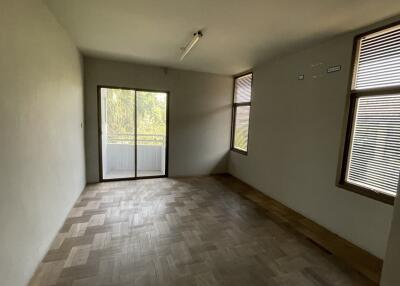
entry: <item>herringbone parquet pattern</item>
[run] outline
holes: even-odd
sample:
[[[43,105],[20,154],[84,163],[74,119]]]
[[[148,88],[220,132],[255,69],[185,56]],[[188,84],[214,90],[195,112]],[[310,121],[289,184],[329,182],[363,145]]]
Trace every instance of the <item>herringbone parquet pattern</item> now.
[[[371,285],[369,281],[343,265],[333,257],[284,225],[271,219],[264,210],[231,190],[232,186],[215,177],[193,177],[178,179],[158,179],[105,183],[88,186],[78,200],[30,282],[30,286],[61,285],[81,286],[86,285],[111,285],[115,286],[132,285],[244,285],[248,286],[263,285],[323,286],[336,285]]]

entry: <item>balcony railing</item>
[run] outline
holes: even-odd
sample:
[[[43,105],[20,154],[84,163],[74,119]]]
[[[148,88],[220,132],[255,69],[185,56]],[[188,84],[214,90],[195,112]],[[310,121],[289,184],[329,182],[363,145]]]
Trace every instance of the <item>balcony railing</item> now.
[[[103,166],[104,176],[108,178],[121,177],[130,177],[134,176],[135,170],[135,156],[137,156],[137,176],[156,175],[163,175],[165,171],[165,165],[166,139],[165,135],[157,134],[137,134],[137,148],[135,154],[135,135],[131,133],[119,133],[117,134],[108,134],[102,139],[104,140],[102,152],[103,152]]]
[[[137,144],[140,145],[165,146],[165,135],[155,134],[137,134]],[[132,133],[120,133],[116,134],[107,134],[107,144],[125,144],[134,145],[135,143],[135,135]]]

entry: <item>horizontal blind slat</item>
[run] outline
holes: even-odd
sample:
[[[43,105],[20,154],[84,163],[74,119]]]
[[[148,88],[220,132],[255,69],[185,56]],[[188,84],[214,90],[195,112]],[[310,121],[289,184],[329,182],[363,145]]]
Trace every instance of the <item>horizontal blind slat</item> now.
[[[360,48],[361,51],[366,50],[372,50],[378,48],[384,48],[389,46],[394,43],[397,43],[397,37],[399,36],[400,32],[396,33],[398,34],[394,34],[389,37],[384,38],[379,40],[380,41],[369,42],[363,41],[363,45]]]
[[[359,58],[360,62],[366,62],[382,60],[386,59],[389,56],[394,58],[398,58],[398,56],[400,53],[400,49],[393,49],[395,50],[384,51],[377,53],[372,54],[370,55],[360,54]]]
[[[393,192],[395,187],[396,187],[396,183],[392,183],[390,180],[385,177],[380,176],[379,178],[376,173],[372,172],[367,171],[369,170],[364,170],[363,172],[359,173],[354,173],[348,178],[355,181],[359,180],[363,180],[363,183],[369,183],[373,185],[378,186],[383,189],[385,189],[388,191]],[[366,176],[367,173],[370,176]]]
[[[373,159],[374,161],[379,162],[383,164],[387,164],[392,165],[396,167],[400,164],[399,163],[397,159],[393,159],[394,154],[391,154],[387,152],[383,152],[378,150],[375,150],[375,156],[371,156],[371,150],[357,150],[357,147],[355,151],[354,149],[351,155],[351,156],[355,158],[371,160]]]
[[[378,164],[374,164],[368,161],[364,161],[361,165],[361,162],[353,163],[355,169],[365,170],[367,165],[374,169],[372,170],[379,171],[379,173],[384,174],[392,178],[392,179],[396,179],[397,175],[397,169],[393,168],[385,168],[381,166]]]
[[[350,175],[350,179],[356,179],[354,178],[362,179],[366,181],[373,182],[378,185],[382,187],[388,186],[392,187],[396,187],[396,182],[394,182],[393,178],[389,177],[390,176],[385,176],[371,168],[371,169],[366,168],[362,168],[357,171],[359,172],[353,172],[351,176]],[[365,174],[372,175],[365,179]]]
[[[400,33],[400,31],[397,27],[393,27],[382,31],[379,31],[363,37],[363,40],[365,43],[369,43],[384,40],[391,37],[396,35]]]
[[[360,61],[358,63],[358,69],[362,68],[366,68],[371,67],[371,68],[375,66],[389,66],[393,64],[397,64],[399,60],[399,58],[396,54],[394,55],[385,55],[385,57],[383,58],[374,59],[370,60]]]

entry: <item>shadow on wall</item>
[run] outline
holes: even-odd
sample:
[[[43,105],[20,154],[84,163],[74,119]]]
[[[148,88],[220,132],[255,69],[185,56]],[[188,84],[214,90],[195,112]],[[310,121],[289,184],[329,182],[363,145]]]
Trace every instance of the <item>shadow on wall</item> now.
[[[229,152],[231,151],[227,151],[220,159],[213,168],[211,172],[211,174],[216,174],[227,173],[228,168],[228,164]],[[221,170],[226,170],[223,172],[221,172]]]
[[[232,105],[230,104],[225,104],[227,105],[222,105],[216,108],[211,109],[207,109],[207,111],[205,112],[201,112],[193,114],[190,109],[185,112],[190,113],[191,113],[191,116],[196,118],[203,119],[205,118],[203,117],[210,117],[225,113],[226,112],[230,111],[232,109]],[[185,118],[186,118],[186,114],[181,114],[180,117]],[[171,109],[170,112],[171,114]],[[230,124],[229,127],[230,129]]]
[[[229,139],[227,143],[228,143],[227,150],[222,156],[211,170],[211,174],[226,173],[228,172],[228,163],[230,150],[231,136],[231,131],[230,133],[231,127],[231,123],[229,126]],[[232,105],[228,104],[230,105],[224,105],[209,112],[207,113],[211,114],[223,112],[223,113],[231,110],[232,109]],[[222,173],[221,170],[225,170]]]
[[[230,136],[231,124],[230,120],[231,114],[231,106],[225,99],[224,102],[219,102],[217,106],[210,106],[212,104],[202,105],[196,110],[186,109],[177,114],[177,116],[170,121],[170,136],[169,173],[171,177],[175,177],[226,173],[228,169],[228,157],[230,146]],[[171,114],[174,114],[175,110],[171,108]]]

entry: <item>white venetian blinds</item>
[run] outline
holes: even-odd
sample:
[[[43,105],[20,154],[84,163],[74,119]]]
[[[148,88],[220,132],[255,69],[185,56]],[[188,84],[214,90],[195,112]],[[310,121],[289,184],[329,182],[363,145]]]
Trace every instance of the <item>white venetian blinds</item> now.
[[[400,40],[400,25],[388,29],[362,37],[359,41],[353,81],[353,94],[355,102],[351,141],[349,148],[347,172],[345,178],[347,182],[356,185],[378,192],[396,196],[400,166],[400,88]]]
[[[400,167],[400,93],[393,95],[366,96],[357,98],[356,109],[356,115],[354,123],[351,149],[350,154],[349,166],[347,174],[347,181],[351,183],[377,191],[395,195],[397,188],[398,179]]]
[[[355,78],[353,89],[357,90],[362,89],[384,87],[400,85],[400,25],[375,33],[363,37],[359,40],[357,58]]]
[[[251,100],[252,77],[252,73],[236,78],[235,82],[235,86],[234,101],[236,103],[250,102]]]

